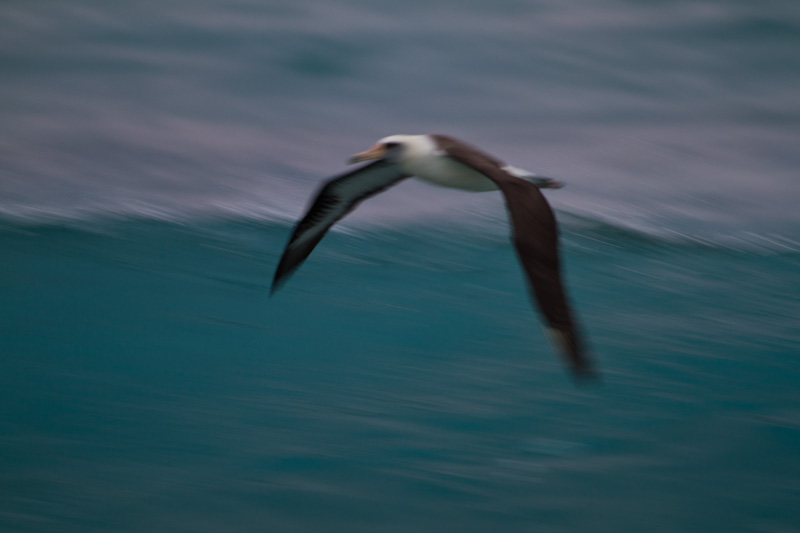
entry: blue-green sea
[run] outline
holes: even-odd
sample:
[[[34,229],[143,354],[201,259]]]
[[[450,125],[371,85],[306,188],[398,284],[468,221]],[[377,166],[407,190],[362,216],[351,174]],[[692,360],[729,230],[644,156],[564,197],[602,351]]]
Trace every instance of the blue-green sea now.
[[[800,532],[800,7],[795,1],[461,1],[75,1],[0,3],[0,532],[771,532]],[[271,276],[297,219],[323,180],[346,169],[345,159],[391,133],[453,134],[519,167],[562,179],[565,189],[545,192],[561,222],[562,252],[568,290],[602,379],[589,387],[575,384],[542,333],[508,234],[507,216],[500,193],[471,194],[408,181],[368,201],[332,231],[288,284],[270,298]]]

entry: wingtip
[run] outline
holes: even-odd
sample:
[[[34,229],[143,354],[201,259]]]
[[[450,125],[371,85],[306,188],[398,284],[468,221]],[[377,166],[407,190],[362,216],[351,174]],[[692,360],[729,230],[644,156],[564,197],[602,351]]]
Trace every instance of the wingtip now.
[[[270,297],[280,290],[292,275],[292,271],[286,269],[285,253],[277,267],[273,276],[270,288]]]
[[[592,368],[586,367],[572,367],[572,376],[574,383],[578,386],[597,386],[602,384],[602,377],[597,371]]]
[[[269,297],[271,298],[282,286],[284,281],[277,271],[273,279],[270,288]]]
[[[580,340],[573,328],[564,331],[553,327],[542,326],[546,336],[556,350],[562,354],[564,361],[569,369],[573,379],[576,383],[585,384],[596,383],[601,381],[599,373],[595,370],[592,359],[586,351],[582,348]]]
[[[269,297],[273,297],[276,292],[281,288],[282,284],[279,280],[274,280],[270,288]]]

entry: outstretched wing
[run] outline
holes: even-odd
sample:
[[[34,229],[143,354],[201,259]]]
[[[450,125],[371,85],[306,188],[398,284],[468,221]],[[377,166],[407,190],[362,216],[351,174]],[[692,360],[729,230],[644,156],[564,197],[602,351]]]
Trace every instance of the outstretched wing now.
[[[513,241],[535,300],[547,324],[545,330],[566,358],[577,378],[595,374],[582,342],[578,326],[574,320],[566,294],[561,274],[557,224],[553,211],[535,184],[509,174],[501,168],[494,159],[452,138],[436,135],[438,145],[449,157],[485,175],[497,185],[505,197],[513,228]]]
[[[352,210],[362,201],[388,188],[408,176],[400,172],[394,164],[381,160],[336,177],[326,182],[317,194],[308,211],[295,228],[279,263],[274,276],[271,289],[271,295],[284,283],[305,260],[332,226]]]

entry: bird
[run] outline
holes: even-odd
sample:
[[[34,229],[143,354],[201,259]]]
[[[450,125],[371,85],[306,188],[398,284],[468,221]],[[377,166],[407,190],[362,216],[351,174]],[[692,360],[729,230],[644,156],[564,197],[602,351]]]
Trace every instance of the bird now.
[[[500,190],[505,200],[510,219],[512,240],[527,281],[528,288],[544,322],[543,329],[577,381],[598,376],[583,340],[579,325],[571,308],[563,281],[559,248],[559,231],[554,212],[539,189],[556,189],[564,185],[558,180],[542,176],[505,163],[473,146],[450,136],[438,134],[392,135],[382,138],[372,147],[351,157],[349,163],[368,163],[325,181],[312,200],[305,214],[295,226],[275,271],[270,294],[274,294],[302,264],[334,224],[353,210],[363,201],[411,177],[440,186],[476,192]]]

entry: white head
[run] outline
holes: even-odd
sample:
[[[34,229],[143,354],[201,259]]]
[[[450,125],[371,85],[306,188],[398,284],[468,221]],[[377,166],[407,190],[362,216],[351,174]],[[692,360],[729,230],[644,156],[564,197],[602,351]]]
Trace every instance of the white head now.
[[[395,162],[430,152],[433,148],[433,144],[427,135],[405,135],[399,134],[385,137],[379,140],[374,146],[367,150],[354,155],[350,158],[349,162],[354,163],[378,159],[385,159]]]

